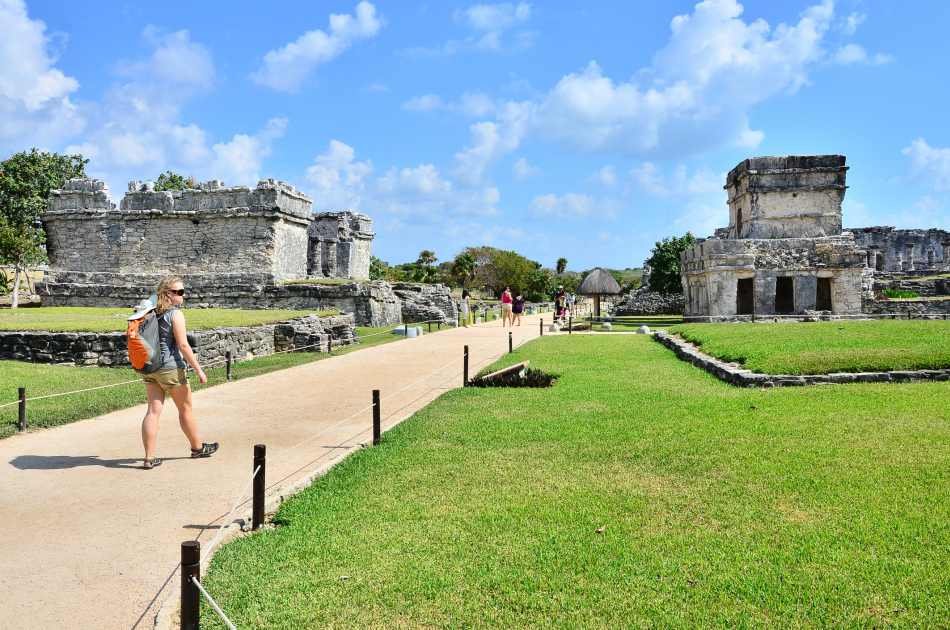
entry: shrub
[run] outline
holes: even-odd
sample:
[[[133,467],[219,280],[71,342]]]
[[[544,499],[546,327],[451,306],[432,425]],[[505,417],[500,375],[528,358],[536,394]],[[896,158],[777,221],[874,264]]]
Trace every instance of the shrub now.
[[[915,291],[895,289],[886,289],[882,292],[884,296],[889,299],[902,299],[915,298],[919,297],[919,293]]]

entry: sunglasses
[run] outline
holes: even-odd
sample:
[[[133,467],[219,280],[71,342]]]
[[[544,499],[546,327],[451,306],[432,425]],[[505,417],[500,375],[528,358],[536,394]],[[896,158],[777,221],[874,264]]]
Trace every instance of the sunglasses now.
[[[184,296],[185,294],[185,289],[181,288],[183,289],[170,289],[167,291],[169,294],[173,294],[179,296]]]

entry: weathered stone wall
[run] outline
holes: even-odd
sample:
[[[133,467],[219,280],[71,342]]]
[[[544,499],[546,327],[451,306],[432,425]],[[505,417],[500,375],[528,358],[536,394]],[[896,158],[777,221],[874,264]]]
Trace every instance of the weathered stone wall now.
[[[307,276],[314,277],[349,278],[361,280],[368,280],[371,254],[371,244],[374,237],[372,220],[368,216],[350,211],[342,212],[327,212],[315,214],[308,230],[309,245],[307,263]]]
[[[617,316],[638,315],[683,314],[685,306],[685,298],[683,294],[667,294],[651,291],[646,287],[640,287],[626,295],[621,303],[612,311]]]
[[[876,294],[888,289],[916,292],[920,297],[950,296],[950,277],[929,277],[920,272],[916,274],[902,273],[886,273],[875,272],[873,289]]]
[[[276,351],[303,348],[312,352],[326,352],[330,338],[334,346],[353,343],[355,338],[354,321],[351,314],[329,317],[308,316],[278,323],[257,326],[220,328],[191,332],[195,351],[200,363],[209,364],[224,357],[227,351],[231,351],[235,361],[272,354]],[[43,331],[0,332],[0,358],[45,363],[65,363],[83,366],[129,366],[124,333],[47,332]]]
[[[850,229],[859,247],[867,251],[867,265],[877,271],[887,272],[932,271],[941,271],[950,270],[950,232],[937,229],[898,229],[888,226],[877,226]]]
[[[794,302],[791,312],[800,314],[816,308],[818,278],[829,278],[831,287],[831,311],[836,314],[860,314],[865,283],[864,253],[855,248],[853,240],[847,236],[791,239],[708,239],[697,243],[685,251],[681,259],[686,317],[728,318],[737,315],[739,279],[752,279],[755,315],[776,314],[776,285],[780,277],[792,277]]]
[[[845,156],[837,155],[816,156],[757,157],[744,160],[728,173],[726,184],[730,214],[728,238],[807,238],[839,235],[842,227],[841,206],[846,188],[846,175]]]
[[[108,199],[107,189],[101,181],[80,179],[68,181],[63,190],[52,190],[48,210],[41,215],[47,235],[47,251],[53,270],[98,272],[117,274],[164,273],[195,274],[254,272],[268,275],[275,280],[304,277],[306,273],[307,230],[310,200],[288,185],[270,180],[260,182],[256,188],[238,187],[224,188],[213,182],[198,190],[156,192],[133,181],[118,210]]]
[[[215,307],[261,309],[275,309],[280,308],[310,310],[336,309],[354,316],[357,324],[367,326],[383,326],[399,323],[401,319],[401,303],[388,283],[380,281],[339,285],[295,284],[270,284],[268,276],[261,274],[218,274],[186,275],[182,277],[186,290],[187,304],[193,307]],[[154,292],[161,274],[122,275],[97,273],[67,273],[51,271],[37,287],[45,306],[106,306],[129,307]]]
[[[418,283],[395,283],[392,290],[402,302],[401,315],[404,322],[416,322],[431,321],[456,322],[458,311],[456,303],[452,297],[450,289],[444,285],[438,284],[433,285]]]
[[[944,319],[950,316],[950,299],[904,299],[900,300],[864,300],[863,309],[865,313],[875,315],[892,315],[898,318],[929,318]]]

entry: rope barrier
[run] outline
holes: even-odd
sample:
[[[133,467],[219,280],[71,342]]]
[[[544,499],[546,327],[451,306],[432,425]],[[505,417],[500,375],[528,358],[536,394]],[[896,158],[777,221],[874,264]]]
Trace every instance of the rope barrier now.
[[[193,577],[191,579],[200,592],[207,600],[213,609],[230,630],[237,630],[236,626],[230,621],[223,611],[203,586],[200,581]]]
[[[217,534],[208,544],[208,548],[212,548],[218,542],[231,518],[234,513],[241,505],[247,501],[247,497],[251,490],[254,479],[260,470],[260,465],[254,469],[254,470],[247,485],[247,489],[241,494],[229,512],[224,516],[225,524],[220,527]]]

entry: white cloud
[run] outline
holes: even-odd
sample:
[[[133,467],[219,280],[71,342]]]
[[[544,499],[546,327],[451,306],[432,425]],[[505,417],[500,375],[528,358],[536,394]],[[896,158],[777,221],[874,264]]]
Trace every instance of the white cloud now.
[[[259,180],[263,159],[270,155],[273,143],[284,135],[287,125],[287,120],[283,118],[271,118],[263,129],[254,135],[236,134],[227,142],[214,144],[212,148],[213,158],[208,172],[219,178],[239,184],[255,185]]]
[[[597,209],[594,198],[587,195],[575,193],[567,193],[563,195],[549,194],[536,196],[531,203],[531,208],[534,214],[538,216],[573,217],[584,217],[589,216]]]
[[[841,25],[841,29],[844,34],[848,36],[854,35],[858,28],[866,19],[866,14],[855,12],[853,12],[846,17]]]
[[[597,171],[597,172],[594,176],[595,181],[599,182],[602,186],[611,187],[615,185],[617,181],[616,170],[612,165],[606,165]]]
[[[529,163],[526,158],[522,157],[513,164],[513,173],[517,181],[523,181],[540,173],[540,169],[537,168]]]
[[[653,162],[645,162],[631,169],[630,176],[639,188],[652,196],[664,198],[674,198],[693,197],[707,195],[714,195],[726,199],[722,186],[725,180],[725,174],[718,175],[705,168],[694,170],[691,174],[685,165],[677,165],[670,176],[664,175]]]
[[[147,59],[134,62],[119,63],[118,72],[134,81],[144,79],[157,81],[167,85],[177,85],[198,89],[206,89],[212,86],[215,75],[215,67],[210,52],[202,45],[191,41],[189,31],[181,30],[167,34],[153,26],[147,26],[143,32],[143,36],[147,43],[153,47],[153,52]]]
[[[455,154],[456,165],[455,172],[456,177],[471,184],[475,184],[481,181],[489,165],[500,157],[518,148],[527,131],[533,108],[530,103],[520,103],[508,102],[500,109],[497,122],[481,121],[470,126],[471,141],[469,146]]]
[[[445,101],[437,94],[426,94],[409,99],[402,104],[402,108],[407,111],[424,112],[439,110],[450,111],[473,117],[482,117],[496,112],[496,103],[487,95],[480,92],[466,92],[456,101]]]
[[[833,62],[842,65],[864,64],[875,65],[883,65],[893,61],[893,56],[882,53],[877,53],[873,55],[869,55],[865,49],[861,45],[850,43],[840,47],[835,53],[833,57]]]
[[[532,47],[536,39],[536,33],[525,30],[516,30],[530,20],[532,11],[531,4],[521,2],[517,4],[507,3],[479,4],[454,12],[455,20],[468,28],[472,34],[462,39],[451,39],[436,47],[413,47],[402,52],[414,56],[448,56],[470,51],[485,52],[501,52]]]
[[[930,146],[924,138],[917,138],[907,147],[902,150],[902,154],[910,158],[912,170],[916,176],[927,179],[932,188],[937,191],[950,191],[950,147],[942,148]]]
[[[46,26],[42,21],[30,19],[24,3],[19,0],[3,0],[0,4],[0,23],[3,27],[3,36],[0,40],[0,148],[3,152],[21,150],[30,146],[52,148],[84,127],[85,121],[80,111],[69,98],[79,87],[78,81],[55,67],[56,60],[51,50],[51,39],[46,32]]]
[[[424,112],[431,111],[443,108],[444,104],[442,100],[438,95],[432,94],[425,94],[425,95],[414,97],[406,101],[402,105],[402,109],[409,111]]]
[[[371,161],[359,161],[352,147],[338,140],[331,140],[326,151],[318,156],[307,170],[306,177],[314,203],[315,210],[336,210],[347,208],[393,217],[412,217],[416,222],[440,223],[449,218],[463,216],[490,216],[496,214],[500,195],[498,189],[492,186],[460,187],[442,175],[438,168],[431,164],[390,168],[378,176],[373,176],[374,169]]]
[[[335,139],[330,141],[326,152],[317,156],[313,164],[307,169],[306,176],[307,180],[313,187],[314,205],[323,210],[336,210],[360,207],[362,196],[365,190],[365,181],[373,170],[372,163],[368,161],[359,162],[355,158],[355,150],[350,146]]]
[[[281,48],[269,51],[264,57],[262,66],[251,76],[255,82],[279,91],[292,92],[297,90],[316,67],[335,58],[357,41],[374,37],[382,27],[383,21],[376,13],[376,9],[371,3],[363,1],[357,5],[353,15],[345,14],[330,14],[328,31],[318,30],[311,30]]]

